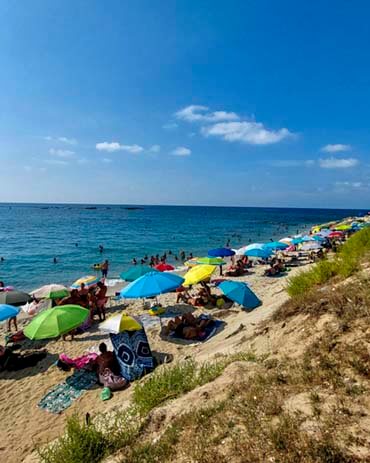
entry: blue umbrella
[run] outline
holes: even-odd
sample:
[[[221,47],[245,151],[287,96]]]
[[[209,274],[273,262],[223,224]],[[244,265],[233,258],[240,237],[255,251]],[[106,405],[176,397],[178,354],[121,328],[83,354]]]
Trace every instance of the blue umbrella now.
[[[322,236],[318,235],[314,235],[313,238],[315,241],[326,241],[326,238]]]
[[[231,256],[235,255],[235,251],[232,250],[228,248],[217,248],[208,251],[208,256],[213,257],[224,257]]]
[[[127,286],[120,292],[120,296],[126,298],[142,298],[155,296],[172,291],[181,286],[185,279],[177,275],[165,272],[148,272]]]
[[[20,310],[19,308],[6,304],[0,304],[0,321],[4,321],[13,317],[15,317],[19,314]]]
[[[147,266],[139,265],[141,266],[134,266],[132,267],[128,270],[120,274],[121,279],[126,280],[124,281],[132,282],[149,272],[157,272],[157,270]]]
[[[259,248],[255,248],[245,251],[244,255],[251,257],[264,258],[264,259],[268,258],[272,255],[272,251],[271,250],[261,247]]]
[[[301,244],[304,241],[303,238],[298,237],[300,238],[295,238],[292,240],[292,244],[295,245]]]
[[[306,235],[302,237],[302,241],[304,242],[308,242],[313,241],[314,237],[313,239],[313,236]]]
[[[276,250],[281,250],[285,249],[290,246],[288,244],[276,241],[274,242],[270,242],[265,244],[264,247],[265,249]]]
[[[252,309],[258,307],[261,303],[261,302],[251,289],[243,282],[231,281],[222,281],[218,286],[222,291],[226,297],[246,308]]]

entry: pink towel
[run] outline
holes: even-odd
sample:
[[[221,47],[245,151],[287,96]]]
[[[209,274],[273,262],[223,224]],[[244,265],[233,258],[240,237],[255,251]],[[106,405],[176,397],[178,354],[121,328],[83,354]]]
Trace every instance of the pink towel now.
[[[98,354],[94,353],[89,353],[79,357],[73,359],[69,358],[66,354],[62,353],[59,357],[62,361],[73,367],[77,369],[81,369],[86,367],[89,363],[95,360],[98,356]]]

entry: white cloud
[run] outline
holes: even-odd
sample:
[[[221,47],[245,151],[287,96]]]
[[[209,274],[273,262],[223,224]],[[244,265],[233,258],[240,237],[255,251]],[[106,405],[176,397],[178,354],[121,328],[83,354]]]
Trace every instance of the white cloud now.
[[[205,137],[212,136],[219,137],[227,141],[232,142],[236,141],[256,145],[264,145],[276,143],[293,136],[293,135],[288,129],[284,128],[275,131],[266,129],[262,123],[242,121],[243,122],[229,122],[217,123],[213,125],[205,127],[202,127],[201,132]]]
[[[358,188],[361,188],[363,185],[363,183],[358,181],[357,182],[341,181],[337,181],[339,182],[335,182],[335,186],[340,187]]]
[[[75,153],[72,151],[68,150],[64,150],[51,148],[49,151],[49,154],[52,154],[50,155],[55,156],[63,158],[69,158],[73,157]]]
[[[81,165],[87,164],[89,162],[88,159],[84,158],[79,158],[81,159],[77,159],[77,163]]]
[[[54,159],[49,159],[44,161],[46,162],[45,163],[52,165],[56,165],[63,166],[68,165],[68,162],[64,160]]]
[[[102,162],[106,163],[110,163],[113,161],[109,158],[104,158],[103,157]]]
[[[239,117],[236,113],[232,112],[221,111],[209,112],[209,108],[207,106],[197,105],[190,105],[174,113],[175,117],[182,120],[189,122],[194,122],[198,121],[205,122],[209,122],[232,121],[239,120]]]
[[[358,163],[358,159],[352,158],[346,158],[348,159],[342,158],[338,158],[330,157],[332,158],[320,159],[319,158],[319,163],[320,167],[329,169],[342,168],[350,168],[356,166]]]
[[[172,130],[177,128],[178,126],[178,124],[173,122],[171,122],[164,124],[162,127],[163,129],[168,130]]]
[[[160,145],[152,145],[149,149],[150,152],[155,153],[159,153],[161,149]]]
[[[178,147],[172,151],[171,154],[175,156],[189,156],[191,155],[191,151],[189,148],[183,147]]]
[[[287,160],[280,160],[272,161],[271,164],[274,167],[281,167],[285,168],[294,167],[310,167],[314,165],[316,161],[312,160],[299,160],[289,159]]]
[[[140,146],[136,144],[132,145],[121,145],[120,143],[116,142],[102,142],[96,144],[96,149],[100,151],[112,152],[119,151],[124,151],[129,152],[135,154],[142,152],[144,149]]]
[[[72,138],[62,137],[56,137],[46,136],[42,138],[47,141],[52,141],[61,142],[70,145],[75,145],[77,144],[77,140]]]
[[[349,151],[352,149],[350,145],[342,144],[328,144],[324,146],[321,149],[322,152],[333,153],[340,152]]]

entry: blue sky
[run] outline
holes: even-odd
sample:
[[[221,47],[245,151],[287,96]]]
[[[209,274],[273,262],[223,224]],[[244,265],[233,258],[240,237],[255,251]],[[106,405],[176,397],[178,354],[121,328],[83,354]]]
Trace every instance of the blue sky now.
[[[64,0],[19,2],[4,0],[0,4],[0,146],[1,178],[0,201],[68,202],[258,206],[346,207],[365,208],[370,205],[370,56],[369,2],[337,0],[314,2],[248,0],[138,0],[132,1]]]

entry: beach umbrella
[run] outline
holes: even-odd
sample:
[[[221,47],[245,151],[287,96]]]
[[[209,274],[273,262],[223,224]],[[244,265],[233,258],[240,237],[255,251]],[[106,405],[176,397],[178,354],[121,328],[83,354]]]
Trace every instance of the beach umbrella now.
[[[19,314],[20,310],[20,309],[11,305],[5,304],[0,304],[0,321],[4,321],[17,316]]]
[[[142,329],[141,323],[133,317],[126,314],[122,312],[114,315],[110,317],[98,325],[99,330],[109,333],[117,334],[124,331],[137,331]]]
[[[224,265],[227,263],[221,259],[223,258],[215,257],[201,257],[203,258],[199,258],[196,262],[197,264],[214,265],[218,266],[220,265]]]
[[[311,241],[313,242],[309,242],[303,243],[300,249],[300,250],[305,251],[316,250],[321,248],[322,247],[320,243],[316,241]]]
[[[289,246],[293,241],[293,238],[287,237],[281,239],[278,241],[286,244]]]
[[[337,226],[335,226],[335,230],[344,231],[351,229],[351,225],[347,224],[341,224]]]
[[[331,232],[328,236],[328,238],[338,238],[343,237],[343,232],[339,231],[335,231]]]
[[[217,249],[212,249],[208,251],[208,256],[213,257],[226,257],[235,255],[235,251],[232,250],[228,248],[215,248]]]
[[[82,283],[84,283],[87,289],[88,288],[89,288],[96,285],[100,280],[98,277],[89,275],[90,276],[84,276],[75,281],[71,286],[71,288],[75,289],[79,289]]]
[[[326,238],[324,236],[316,234],[316,235],[313,236],[313,238],[315,241],[319,241],[321,242],[326,240]]]
[[[140,298],[153,297],[163,293],[167,293],[176,289],[183,284],[184,280],[185,279],[175,274],[164,272],[149,272],[128,285],[120,293],[121,298]]]
[[[158,270],[151,268],[153,267],[140,265],[138,266],[134,266],[132,267],[128,270],[127,271],[120,274],[120,278],[125,281],[131,282],[146,274],[147,273],[151,272],[155,272]]]
[[[205,280],[209,279],[217,267],[213,265],[208,265],[202,264],[196,266],[192,268],[184,275],[185,281],[183,282],[183,286],[190,286],[198,283]]]
[[[251,289],[243,282],[231,281],[226,280],[226,281],[221,282],[218,286],[224,294],[228,298],[246,308],[252,309],[262,304],[259,299]]]
[[[301,238],[302,240],[302,242],[307,242],[314,241],[314,240],[313,236],[309,235],[306,235]]]
[[[33,340],[39,340],[43,339],[54,338],[66,333],[80,326],[89,317],[89,310],[86,309],[77,305],[64,305],[45,310],[34,317],[32,321],[28,324],[24,330],[25,336]]]
[[[262,246],[263,247],[256,247],[246,251],[245,254],[247,256],[252,257],[261,258],[265,259],[270,257],[272,254],[272,250],[268,249],[266,249]]]
[[[270,242],[265,244],[264,247],[266,249],[274,251],[279,250],[283,250],[287,248],[289,246],[285,243],[283,243],[276,241],[274,242]]]
[[[188,267],[193,267],[197,265],[197,260],[200,258],[196,257],[192,257],[194,258],[188,260],[183,264]]]
[[[161,272],[168,271],[173,271],[175,269],[172,265],[165,263],[161,263],[157,265],[156,264],[155,269]]]
[[[34,298],[39,299],[54,299],[61,298],[65,297],[69,295],[69,291],[65,286],[57,284],[49,284],[35,290],[30,293]]]
[[[0,292],[0,304],[7,304],[15,306],[20,306],[32,300],[32,297],[28,294],[23,292],[17,291],[3,291],[5,292]]]

